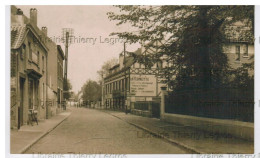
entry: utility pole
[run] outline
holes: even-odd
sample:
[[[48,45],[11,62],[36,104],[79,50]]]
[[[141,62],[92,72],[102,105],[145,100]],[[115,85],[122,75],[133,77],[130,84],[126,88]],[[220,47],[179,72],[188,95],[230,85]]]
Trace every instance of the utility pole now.
[[[64,40],[65,38],[65,63],[64,78],[64,83],[62,84],[66,84],[63,87],[63,91],[64,89],[63,98],[67,99],[67,100],[70,98],[64,97],[65,94],[68,94],[67,96],[69,96],[69,91],[68,82],[67,76],[68,72],[68,48],[69,46],[72,42],[71,38],[73,37],[73,29],[71,28],[63,28],[62,31],[62,35]],[[63,106],[64,110],[66,110],[66,105]]]
[[[66,32],[65,38],[66,36],[65,45],[65,65],[64,78],[66,85],[67,83],[67,79],[68,65],[68,46],[69,36],[69,32]]]
[[[67,84],[68,65],[68,49],[69,45],[73,42],[71,39],[73,37],[74,31],[72,28],[63,28],[62,31],[63,40],[65,37],[65,64],[64,79]]]

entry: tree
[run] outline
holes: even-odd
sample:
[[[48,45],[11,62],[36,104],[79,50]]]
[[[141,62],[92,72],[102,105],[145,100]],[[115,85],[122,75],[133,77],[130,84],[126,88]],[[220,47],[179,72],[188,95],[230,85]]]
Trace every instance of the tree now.
[[[97,71],[98,74],[100,78],[99,80],[101,81],[102,79],[103,78],[109,74],[109,69],[113,67],[114,65],[118,64],[118,60],[117,58],[113,58],[109,60],[104,63],[99,71]]]
[[[83,89],[83,93],[82,97],[85,102],[92,101],[97,101],[101,100],[101,88],[100,84],[99,84],[95,81],[89,80],[84,84]]]
[[[72,86],[69,79],[66,80],[68,81],[64,80],[63,81],[63,88],[64,94],[63,95],[64,99],[69,100],[67,99],[71,98],[71,92],[70,92],[72,88]]]
[[[117,25],[121,25],[127,23],[137,30],[133,32],[115,32],[110,35],[117,35],[122,38],[126,39],[130,43],[134,43],[138,42],[147,44],[144,46],[159,50],[154,54],[145,55],[145,61],[143,55],[136,56],[136,60],[140,62],[146,62],[143,64],[158,62],[163,56],[167,56],[167,61],[172,64],[169,67],[162,69],[160,75],[170,87],[176,90],[191,89],[197,88],[204,89],[215,87],[221,87],[227,74],[228,68],[226,55],[223,51],[223,45],[227,40],[226,35],[227,27],[238,21],[242,21],[249,29],[247,35],[248,39],[253,41],[254,10],[254,6],[117,6],[120,10],[119,14],[110,11],[108,14],[109,19],[118,21]],[[159,42],[163,43],[159,45],[155,44],[159,41]]]

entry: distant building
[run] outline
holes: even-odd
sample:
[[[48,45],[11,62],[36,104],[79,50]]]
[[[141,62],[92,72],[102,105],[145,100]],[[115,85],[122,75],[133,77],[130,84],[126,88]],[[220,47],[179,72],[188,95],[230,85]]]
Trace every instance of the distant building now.
[[[250,63],[255,60],[254,59],[254,41],[251,39],[253,35],[251,33],[250,29],[241,22],[237,22],[232,25],[226,28],[226,33],[228,40],[227,44],[226,42],[223,49],[225,54],[227,54],[228,60],[230,66],[235,69],[241,67],[243,63]],[[251,71],[249,72],[251,75],[255,72]]]
[[[139,63],[132,57],[128,57],[124,60],[122,52],[119,57],[119,63],[110,69],[110,74],[104,78],[105,90],[105,107],[107,108],[125,111],[125,104],[131,112],[137,114],[143,115],[151,117],[159,117],[159,112],[160,96],[161,86],[165,86],[156,75],[159,73],[159,69],[163,67],[168,65],[163,61],[156,64],[150,68],[146,68],[144,64]],[[147,50],[141,51],[144,49],[138,49],[134,54],[140,54],[145,52],[148,53],[153,50]]]

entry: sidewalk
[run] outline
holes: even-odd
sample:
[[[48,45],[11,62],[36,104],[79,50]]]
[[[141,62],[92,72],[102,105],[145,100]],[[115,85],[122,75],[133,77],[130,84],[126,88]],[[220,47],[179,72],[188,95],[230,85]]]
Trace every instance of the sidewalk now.
[[[198,130],[188,126],[183,126],[169,123],[161,121],[155,118],[149,118],[135,115],[131,114],[126,114],[122,112],[101,110],[128,123],[142,129],[148,133],[139,135],[139,137],[145,137],[149,138],[151,136],[162,138],[171,143],[176,144],[196,153],[205,154],[254,154],[254,142],[248,141],[233,137],[230,135],[222,135],[214,133],[210,133]]]
[[[18,131],[16,130],[11,130],[10,133],[11,133],[10,140],[10,146],[11,144],[10,151],[11,149],[10,153],[13,154],[21,154],[25,152],[27,150],[40,139],[50,132],[54,129],[67,118],[70,116],[71,112],[67,111],[61,113],[48,119],[41,121],[40,120],[38,126],[35,122],[33,126],[29,125],[25,125],[21,127]]]

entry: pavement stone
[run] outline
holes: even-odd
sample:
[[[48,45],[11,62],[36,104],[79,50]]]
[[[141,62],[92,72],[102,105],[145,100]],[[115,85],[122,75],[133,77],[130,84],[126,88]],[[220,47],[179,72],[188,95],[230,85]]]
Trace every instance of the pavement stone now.
[[[39,120],[38,125],[35,122],[33,126],[29,125],[20,126],[22,127],[18,130],[11,130],[10,133],[10,153],[13,154],[21,154],[25,152],[27,150],[40,139],[57,127],[57,126],[70,116],[71,113],[70,110],[68,110],[66,111],[61,113],[48,119],[44,120]]]

